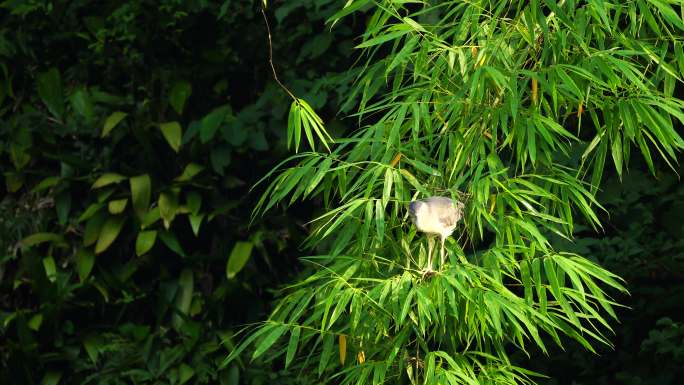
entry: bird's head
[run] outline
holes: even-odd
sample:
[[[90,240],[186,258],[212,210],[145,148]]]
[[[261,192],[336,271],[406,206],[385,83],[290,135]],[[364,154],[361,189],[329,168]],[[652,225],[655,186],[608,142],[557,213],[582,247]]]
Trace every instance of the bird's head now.
[[[411,220],[414,224],[417,223],[418,212],[420,207],[422,203],[421,201],[413,201],[409,203],[409,210],[408,210]]]

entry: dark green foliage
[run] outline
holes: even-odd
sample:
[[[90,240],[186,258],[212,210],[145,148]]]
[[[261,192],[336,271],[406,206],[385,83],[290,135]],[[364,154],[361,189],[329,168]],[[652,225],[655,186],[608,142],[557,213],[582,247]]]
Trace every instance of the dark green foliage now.
[[[0,3],[0,167],[2,171],[0,219],[0,378],[17,384],[54,383],[151,384],[214,383],[237,384],[239,378],[268,379],[269,371],[219,366],[234,345],[233,327],[262,317],[269,305],[270,290],[297,270],[293,252],[302,241],[301,219],[277,214],[249,225],[249,218],[258,195],[249,192],[251,185],[285,154],[288,96],[274,84],[268,62],[268,42],[258,2],[232,1],[217,3],[201,1],[9,2]],[[352,32],[348,25],[331,32],[324,30],[324,19],[338,9],[334,1],[292,1],[270,14],[276,65],[282,80],[330,117],[346,91],[348,74],[335,75],[349,60],[344,51]]]

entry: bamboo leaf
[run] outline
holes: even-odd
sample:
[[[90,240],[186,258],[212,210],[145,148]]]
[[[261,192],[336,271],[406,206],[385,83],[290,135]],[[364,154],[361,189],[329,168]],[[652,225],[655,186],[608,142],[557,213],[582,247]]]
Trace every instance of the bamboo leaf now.
[[[252,360],[256,359],[269,349],[285,332],[289,328],[285,325],[277,325],[271,329],[269,334],[264,337],[257,346],[252,356]]]
[[[287,369],[293,360],[296,353],[301,331],[302,328],[296,327],[291,330],[290,340],[289,338],[287,351],[286,355],[285,368]]]
[[[375,200],[375,221],[377,234],[377,238],[381,243],[384,241],[385,225],[385,219],[384,214],[385,210],[382,204],[379,200]]]
[[[323,349],[320,357],[318,369],[318,375],[320,376],[326,368],[331,357],[332,357],[334,344],[335,339],[333,333],[328,333],[323,336]]]
[[[381,44],[393,40],[402,36],[410,32],[410,29],[403,29],[405,30],[400,30],[387,33],[365,41],[354,48],[358,49],[362,48],[366,48]]]
[[[333,25],[340,19],[354,12],[358,11],[370,3],[370,0],[349,0],[342,9],[334,14],[328,19],[327,18],[326,23],[332,23]]]
[[[612,139],[611,146],[611,152],[614,163],[619,176],[621,179],[622,175],[623,161],[622,142],[620,134],[616,134]]]
[[[330,168],[332,164],[332,158],[327,158],[322,161],[315,174],[308,184],[304,192],[304,197],[308,196],[319,184],[323,179]]]
[[[382,206],[383,208],[387,206],[391,194],[393,181],[393,171],[390,167],[385,170],[384,181],[382,196]]]

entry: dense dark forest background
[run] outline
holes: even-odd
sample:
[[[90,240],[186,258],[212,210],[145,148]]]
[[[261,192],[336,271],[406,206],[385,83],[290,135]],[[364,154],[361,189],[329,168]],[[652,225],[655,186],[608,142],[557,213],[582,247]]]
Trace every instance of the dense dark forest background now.
[[[308,274],[297,258],[308,228],[307,220],[322,207],[316,200],[269,212],[264,218],[250,216],[264,186],[251,187],[286,155],[286,123],[290,99],[274,81],[269,62],[269,45],[259,2],[241,1],[29,1],[0,2],[0,303],[0,382],[18,384],[278,384],[281,367],[268,362],[235,361],[225,368],[221,364],[240,339],[234,336],[240,326],[266,318],[278,287]],[[606,169],[601,193],[603,232],[577,224],[575,242],[563,246],[587,256],[624,278],[631,295],[620,298],[619,323],[615,323],[614,349],[601,348],[597,356],[571,343],[546,355],[516,356],[517,361],[549,376],[542,384],[681,384],[684,368],[684,186],[678,173],[657,162],[657,179],[636,159],[621,180]],[[355,129],[358,120],[347,117],[356,97],[348,92],[359,70],[348,70],[355,64],[354,40],[367,22],[363,14],[345,19],[332,28],[324,23],[342,4],[331,0],[272,1],[267,12],[272,32],[274,65],[282,82],[316,109],[333,135]]]

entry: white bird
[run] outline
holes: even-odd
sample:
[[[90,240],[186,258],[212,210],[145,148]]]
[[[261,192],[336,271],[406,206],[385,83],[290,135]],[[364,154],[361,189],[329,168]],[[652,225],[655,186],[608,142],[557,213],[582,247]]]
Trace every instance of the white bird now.
[[[458,221],[462,218],[463,212],[463,203],[447,197],[435,196],[424,199],[410,202],[409,207],[409,214],[413,222],[419,231],[426,233],[428,236],[428,265],[427,272],[432,272],[432,258],[433,240],[431,236],[438,235],[441,241],[441,265],[445,264],[444,243],[446,238],[452,234]]]

